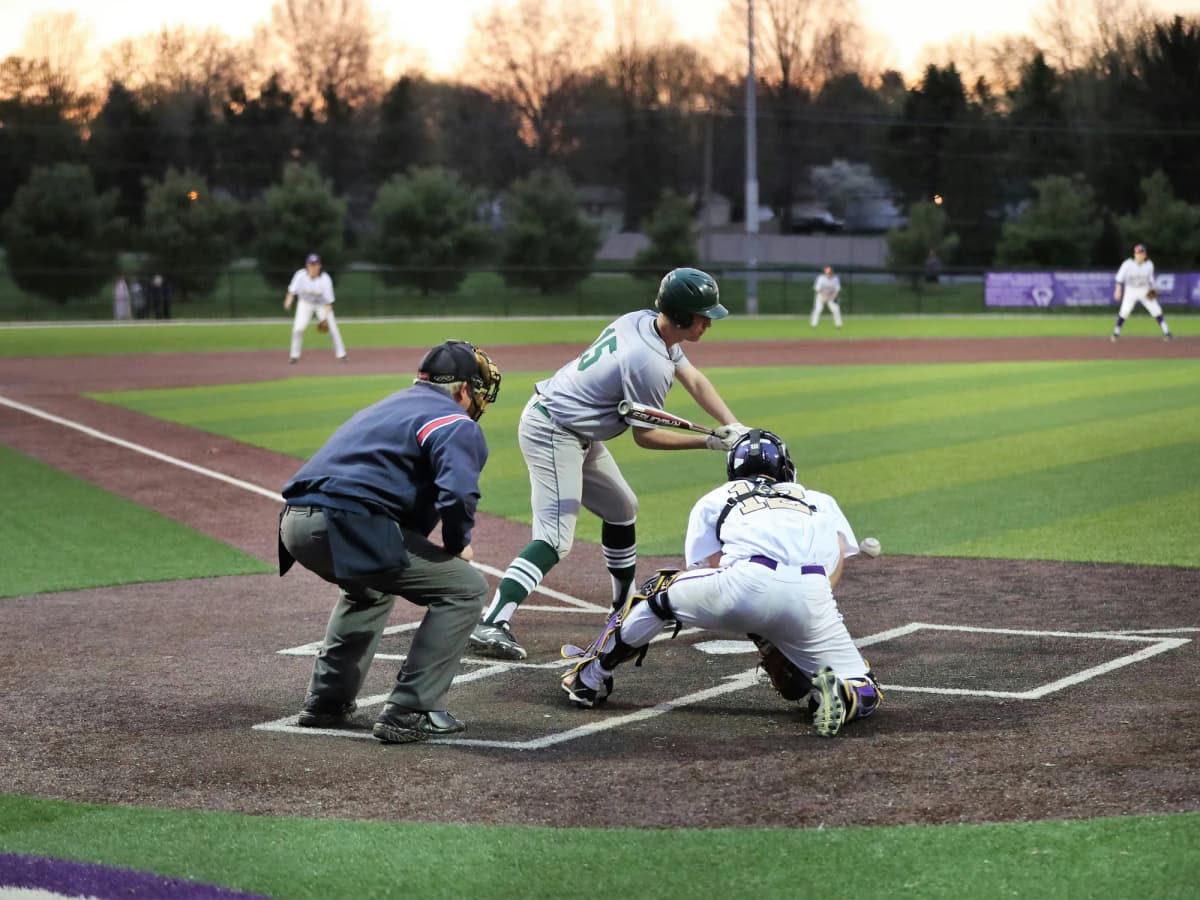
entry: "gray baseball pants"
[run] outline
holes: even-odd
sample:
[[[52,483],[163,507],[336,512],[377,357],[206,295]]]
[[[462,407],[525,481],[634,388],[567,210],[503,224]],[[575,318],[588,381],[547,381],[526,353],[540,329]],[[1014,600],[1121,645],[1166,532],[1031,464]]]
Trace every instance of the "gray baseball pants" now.
[[[323,511],[310,507],[288,507],[281,521],[281,539],[296,561],[342,590],[330,617],[322,648],[314,662],[309,692],[334,702],[349,702],[356,697],[367,674],[397,596],[427,609],[388,701],[410,711],[444,710],[448,689],[459,670],[470,633],[479,619],[489,587],[483,575],[466,561],[443,550],[419,533],[400,528],[410,559],[410,566],[398,573],[390,573],[382,580],[356,579],[352,582],[335,578]]]

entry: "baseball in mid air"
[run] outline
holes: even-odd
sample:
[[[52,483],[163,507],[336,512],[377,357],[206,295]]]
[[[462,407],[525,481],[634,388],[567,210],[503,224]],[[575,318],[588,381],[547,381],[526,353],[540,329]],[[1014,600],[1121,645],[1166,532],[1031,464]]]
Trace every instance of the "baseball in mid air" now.
[[[859,544],[860,551],[871,558],[876,558],[881,554],[882,550],[880,542],[877,538],[871,537],[866,537]]]

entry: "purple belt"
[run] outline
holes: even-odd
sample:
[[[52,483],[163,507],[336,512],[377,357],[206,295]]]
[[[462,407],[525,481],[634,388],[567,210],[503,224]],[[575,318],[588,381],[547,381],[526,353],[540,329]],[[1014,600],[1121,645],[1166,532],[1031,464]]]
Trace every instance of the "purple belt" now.
[[[772,570],[777,569],[779,563],[771,558],[760,555],[754,555],[749,558],[749,561],[766,567]],[[800,574],[815,574],[824,575],[827,573],[822,565],[805,565],[800,567]]]

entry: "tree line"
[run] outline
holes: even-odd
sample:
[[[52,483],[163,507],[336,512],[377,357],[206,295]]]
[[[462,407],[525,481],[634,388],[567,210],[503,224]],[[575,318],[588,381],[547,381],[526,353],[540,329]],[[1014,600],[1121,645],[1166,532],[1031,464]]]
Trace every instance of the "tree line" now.
[[[715,193],[729,198],[735,220],[744,218],[744,2],[730,1],[725,55],[672,37],[670,28],[647,20],[655,5],[618,2],[615,43],[597,48],[597,8],[587,0],[523,0],[498,4],[475,23],[464,67],[454,78],[434,78],[415,69],[386,80],[366,0],[280,0],[248,46],[239,48],[219,34],[168,30],[106,50],[104,89],[88,94],[51,55],[14,55],[0,63],[0,199],[9,267],[32,272],[66,266],[102,269],[117,247],[141,251],[182,271],[253,250],[274,268],[312,248],[426,272],[426,289],[444,289],[430,273],[485,261],[518,269],[577,269],[596,235],[573,217],[572,184],[620,187],[624,229],[654,231],[656,255],[687,252],[687,213]],[[799,202],[825,203],[838,216],[869,200],[891,200],[908,213],[908,225],[888,236],[895,265],[918,265],[930,248],[957,265],[1111,265],[1133,237],[1153,243],[1159,264],[1186,266],[1200,261],[1195,238],[1200,169],[1194,149],[1200,126],[1200,19],[1141,20],[1119,0],[1048,3],[1041,39],[946,48],[911,86],[895,71],[875,71],[854,5],[826,0],[757,0],[759,194],[781,229],[789,231]],[[518,240],[522,210],[552,218],[579,246],[547,258],[547,228]],[[450,236],[430,247],[404,234],[404,216]],[[487,225],[499,200],[503,217]]]

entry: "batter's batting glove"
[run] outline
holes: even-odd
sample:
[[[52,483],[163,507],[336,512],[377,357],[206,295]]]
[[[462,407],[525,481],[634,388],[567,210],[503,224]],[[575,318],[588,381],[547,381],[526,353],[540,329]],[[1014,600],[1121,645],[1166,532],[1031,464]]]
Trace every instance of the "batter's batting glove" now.
[[[736,422],[720,426],[714,430],[714,434],[709,436],[706,440],[706,445],[708,449],[726,452],[731,449],[738,439],[743,435],[749,432],[750,428]]]

